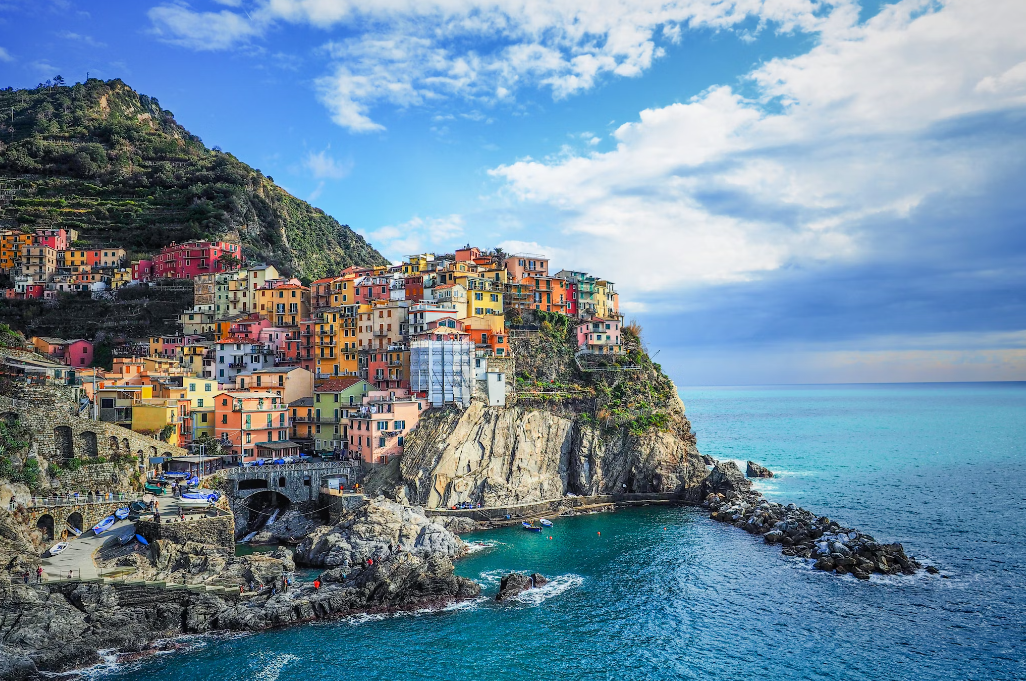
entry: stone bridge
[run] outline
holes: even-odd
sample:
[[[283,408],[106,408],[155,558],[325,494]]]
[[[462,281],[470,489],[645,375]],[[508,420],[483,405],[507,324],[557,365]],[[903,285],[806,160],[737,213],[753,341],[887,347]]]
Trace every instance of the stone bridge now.
[[[328,486],[327,478],[340,478],[345,485],[349,485],[362,478],[362,468],[359,461],[324,461],[315,463],[301,463],[278,465],[250,466],[226,469],[223,473],[230,483],[229,492],[235,500],[242,500],[263,492],[274,492],[286,497],[293,504],[317,501],[320,488]]]
[[[188,455],[187,450],[151,438],[111,423],[82,418],[72,413],[72,408],[62,401],[35,394],[31,399],[16,399],[0,394],[0,418],[9,422],[17,420],[31,432],[30,455],[37,454],[49,460],[65,460],[75,458],[86,460],[102,457],[108,459],[118,456],[137,456],[141,467],[145,467],[149,457],[160,456],[167,457]]]
[[[126,507],[131,501],[142,497],[134,494],[125,494],[117,501],[118,495],[111,495],[111,500],[104,499],[96,501],[90,501],[86,498],[63,500],[35,498],[25,510],[28,516],[26,524],[39,530],[44,540],[50,540],[59,536],[69,525],[84,532],[106,517],[113,514],[115,510]],[[75,534],[69,531],[69,535]]]

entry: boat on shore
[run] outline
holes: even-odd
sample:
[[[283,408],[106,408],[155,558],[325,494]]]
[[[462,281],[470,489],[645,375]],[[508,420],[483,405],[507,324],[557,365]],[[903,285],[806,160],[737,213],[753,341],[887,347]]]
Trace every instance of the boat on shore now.
[[[131,510],[127,507],[123,508],[120,508],[115,511],[114,515],[118,520],[122,520],[128,517]]]
[[[132,541],[135,537],[135,530],[134,525],[133,527],[129,527],[124,531],[117,535],[117,540],[119,545],[123,546],[127,544]]]
[[[58,542],[48,550],[50,557],[55,556],[63,552],[67,548],[69,544],[66,542]]]
[[[92,528],[94,535],[99,535],[113,526],[118,521],[113,514],[103,519]]]

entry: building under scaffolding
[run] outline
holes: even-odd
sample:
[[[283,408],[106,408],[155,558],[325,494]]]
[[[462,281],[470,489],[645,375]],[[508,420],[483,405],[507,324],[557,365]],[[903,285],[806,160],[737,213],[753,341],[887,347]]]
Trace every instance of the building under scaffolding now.
[[[426,393],[429,403],[434,407],[450,404],[455,404],[461,407],[469,407],[472,391],[472,372],[471,368],[474,345],[469,341],[445,340],[416,341],[411,344],[410,367],[411,390]]]

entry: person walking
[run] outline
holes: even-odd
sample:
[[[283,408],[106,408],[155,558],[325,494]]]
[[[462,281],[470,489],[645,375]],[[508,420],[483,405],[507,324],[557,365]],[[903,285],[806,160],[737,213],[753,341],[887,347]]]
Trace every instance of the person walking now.
[[[43,574],[43,570],[41,566],[38,566],[37,569],[36,573],[37,577],[37,583],[41,583],[42,576]]]

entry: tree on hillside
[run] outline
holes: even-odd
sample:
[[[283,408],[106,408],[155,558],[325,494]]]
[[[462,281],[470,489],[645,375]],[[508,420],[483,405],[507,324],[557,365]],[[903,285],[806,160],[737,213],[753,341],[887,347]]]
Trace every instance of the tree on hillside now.
[[[229,252],[223,252],[217,259],[222,271],[230,271],[238,269],[241,264],[241,260]]]

